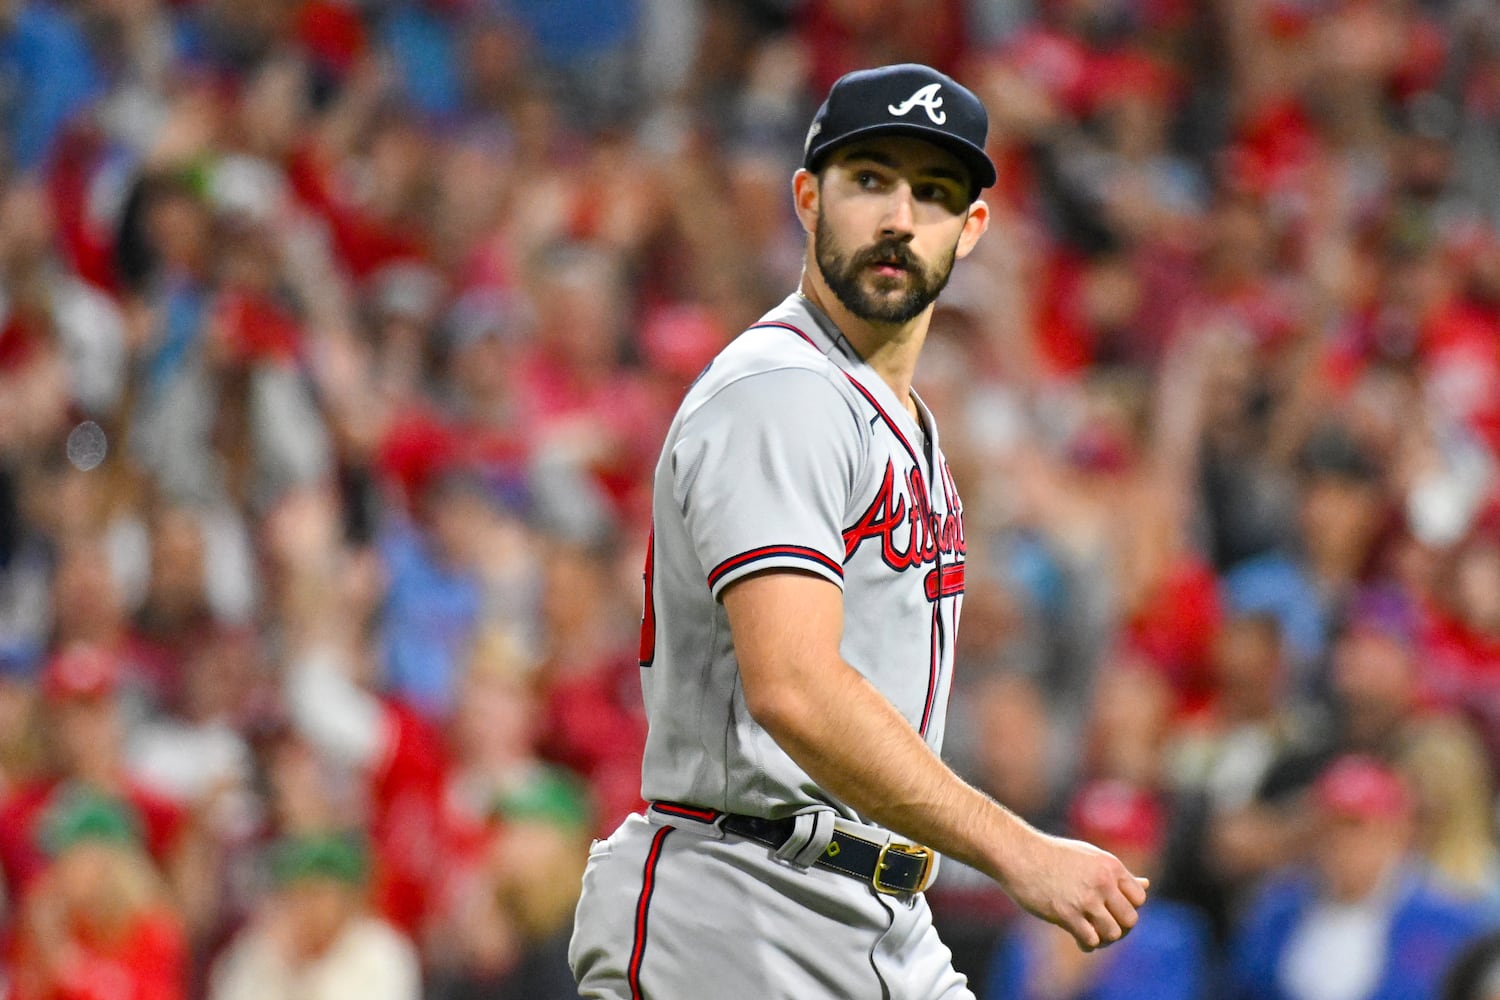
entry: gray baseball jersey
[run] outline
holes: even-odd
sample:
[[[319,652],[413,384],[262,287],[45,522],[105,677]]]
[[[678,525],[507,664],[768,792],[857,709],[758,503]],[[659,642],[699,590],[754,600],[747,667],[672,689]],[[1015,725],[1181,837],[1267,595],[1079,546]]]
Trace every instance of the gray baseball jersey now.
[[[675,1000],[712,995],[717,1000],[973,1000],[919,893],[900,898],[876,893],[869,882],[786,860],[763,844],[728,833],[718,819],[724,812],[774,819],[835,811],[851,821],[866,822],[811,781],[747,712],[721,593],[745,574],[782,566],[819,574],[845,591],[841,656],[888,698],[935,750],[942,740],[964,574],[961,508],[929,414],[918,401],[922,427],[824,315],[794,294],[721,353],[690,389],[670,429],[656,472],[653,535],[648,551],[640,663],[650,728],[643,766],[643,796],[657,804],[645,815],[634,815],[591,850],[568,956],[582,996],[612,1000]]]
[[[883,380],[860,358],[827,317],[796,293],[724,349],[691,387],[669,431],[656,472],[641,657],[644,692],[650,727],[643,765],[643,797],[774,818],[829,804],[851,819],[861,819],[817,786],[746,711],[721,592],[738,578],[770,568],[785,567],[817,573],[844,589],[842,657],[889,699],[935,750],[941,747],[964,579],[962,511],[930,414],[918,400],[921,428]]]

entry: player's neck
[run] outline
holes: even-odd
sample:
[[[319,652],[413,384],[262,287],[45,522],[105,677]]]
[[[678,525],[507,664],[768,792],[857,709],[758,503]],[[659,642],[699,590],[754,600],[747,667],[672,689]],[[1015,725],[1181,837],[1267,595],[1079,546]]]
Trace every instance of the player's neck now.
[[[930,323],[931,307],[904,324],[876,324],[858,317],[846,308],[810,267],[803,272],[799,291],[830,319],[862,358],[890,388],[915,420],[921,421],[910,389],[915,369]]]

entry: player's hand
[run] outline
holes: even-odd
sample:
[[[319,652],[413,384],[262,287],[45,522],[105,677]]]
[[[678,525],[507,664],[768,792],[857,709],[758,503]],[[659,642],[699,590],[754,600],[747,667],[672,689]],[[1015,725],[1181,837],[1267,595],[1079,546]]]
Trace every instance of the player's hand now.
[[[1070,932],[1080,948],[1088,952],[1119,940],[1136,925],[1139,907],[1145,902],[1149,880],[1135,876],[1113,855],[1085,842],[1029,831],[1031,835],[1006,865],[1002,885],[1025,910]]]

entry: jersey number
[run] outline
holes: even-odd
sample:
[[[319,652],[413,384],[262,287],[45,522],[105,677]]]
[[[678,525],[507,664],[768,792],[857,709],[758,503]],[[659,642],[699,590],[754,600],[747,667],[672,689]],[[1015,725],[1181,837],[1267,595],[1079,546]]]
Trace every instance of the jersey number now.
[[[639,662],[641,667],[650,667],[654,659],[656,624],[653,593],[654,527],[649,534],[643,575],[644,585],[643,611],[639,652]]]

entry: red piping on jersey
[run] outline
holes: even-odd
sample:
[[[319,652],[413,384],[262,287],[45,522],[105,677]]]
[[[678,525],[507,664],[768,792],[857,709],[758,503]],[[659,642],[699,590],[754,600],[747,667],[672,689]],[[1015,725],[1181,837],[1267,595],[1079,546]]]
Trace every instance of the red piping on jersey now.
[[[923,469],[923,463],[918,454],[892,418],[883,408],[868,389],[850,373],[841,369],[840,370],[855,388],[873,407],[902,444],[919,469]],[[771,321],[753,325],[750,329],[773,327],[789,330],[800,337],[817,351],[818,345],[804,331],[787,323]]]
[[[923,461],[892,418],[881,406],[870,391],[860,382],[851,375],[845,371],[846,376],[854,387],[875,409],[891,430],[900,441],[918,468],[924,471],[923,479],[926,479]]]
[[[783,556],[803,559],[817,563],[831,570],[842,580],[844,574],[842,565],[823,553],[813,548],[798,546],[765,546],[732,556],[720,563],[708,576],[708,587],[713,588],[726,573],[752,562],[770,558]]]
[[[933,601],[965,593],[965,563],[959,562],[934,568],[927,573],[924,582],[924,590],[928,600]]]
[[[643,1000],[644,996],[640,986],[640,973],[646,945],[649,903],[655,888],[656,868],[660,858],[664,841],[674,828],[666,825],[660,829],[654,837],[644,865],[642,889],[638,900],[635,924],[634,943],[628,970],[628,981],[632,1000]]]
[[[928,688],[919,733],[925,737],[930,722],[941,669],[940,652],[938,640],[939,630],[939,617],[942,605],[939,600],[933,604],[933,620],[931,630],[931,653]]]
[[[716,810],[693,807],[671,802],[655,801],[651,805],[655,811],[668,815],[686,818],[705,823],[714,823],[722,814]]]

